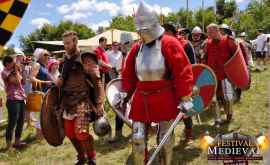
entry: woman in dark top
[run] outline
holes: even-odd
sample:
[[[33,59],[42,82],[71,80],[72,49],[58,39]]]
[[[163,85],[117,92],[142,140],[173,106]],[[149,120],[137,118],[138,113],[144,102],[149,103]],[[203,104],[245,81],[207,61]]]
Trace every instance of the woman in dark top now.
[[[33,64],[32,69],[32,82],[34,83],[34,88],[36,88],[36,90],[42,90],[40,91],[45,92],[47,91],[49,86],[51,86],[52,82],[52,80],[48,71],[47,66],[49,58],[49,53],[47,50],[38,48],[38,49],[35,50],[34,55],[36,62]],[[37,89],[39,88],[35,86],[35,84],[40,84],[42,85],[42,89]]]
[[[36,61],[32,66],[31,77],[31,78],[33,85],[33,90],[36,90],[41,91],[45,93],[52,84],[52,80],[49,73],[47,69],[47,66],[49,58],[49,53],[47,50],[43,49],[37,48],[33,54]],[[35,126],[37,130],[37,138],[40,139],[42,138],[41,128],[40,125],[40,121],[36,122]]]

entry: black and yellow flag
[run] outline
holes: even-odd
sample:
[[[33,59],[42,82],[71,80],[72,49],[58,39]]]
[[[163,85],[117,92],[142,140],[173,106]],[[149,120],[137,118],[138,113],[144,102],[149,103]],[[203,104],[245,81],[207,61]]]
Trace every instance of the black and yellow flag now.
[[[8,41],[11,37],[13,33],[18,25],[26,10],[31,0],[0,0],[0,56],[4,48],[4,46]]]

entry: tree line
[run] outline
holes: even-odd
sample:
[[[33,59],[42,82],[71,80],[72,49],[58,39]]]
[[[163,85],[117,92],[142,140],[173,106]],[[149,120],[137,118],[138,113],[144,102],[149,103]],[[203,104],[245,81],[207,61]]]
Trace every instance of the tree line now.
[[[175,12],[170,13],[166,16],[164,15],[160,15],[160,20],[162,24],[166,23],[171,22],[180,27],[186,27],[191,29],[196,26],[202,27],[202,29],[206,29],[206,26],[212,22],[220,24],[225,23],[229,25],[237,34],[244,31],[247,33],[249,38],[252,39],[256,36],[256,29],[263,29],[266,33],[270,33],[270,0],[252,0],[248,5],[246,9],[241,11],[238,8],[235,0],[216,0],[216,6],[212,6],[205,8],[200,8],[196,10],[192,11],[187,11],[186,9],[182,8]],[[70,22],[61,22],[57,25],[50,25],[48,24],[39,29],[37,29],[33,32],[25,36],[20,36],[20,41],[21,47],[25,53],[32,53],[34,49],[35,45],[33,45],[32,41],[50,41],[61,40],[62,33],[66,30],[74,30],[78,32],[80,39],[86,39],[91,37],[108,29],[113,28],[120,29],[118,30],[135,31],[134,16],[125,16],[119,15],[112,18],[111,22],[109,27],[99,27],[96,33],[89,27],[83,24]]]

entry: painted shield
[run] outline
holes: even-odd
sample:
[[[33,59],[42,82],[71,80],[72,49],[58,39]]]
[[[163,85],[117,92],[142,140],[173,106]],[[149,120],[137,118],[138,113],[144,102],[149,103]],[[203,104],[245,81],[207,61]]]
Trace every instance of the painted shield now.
[[[48,90],[48,91],[45,96],[42,107],[40,115],[40,119],[42,132],[44,136],[44,137],[49,144],[53,146],[58,146],[62,144],[65,136],[64,131],[62,118],[62,114],[59,107],[60,103],[60,89],[57,87],[53,87]]]
[[[119,95],[122,91],[123,93],[122,86],[122,80],[119,78],[116,79],[112,80],[107,84],[106,89],[106,96],[109,103],[112,109],[118,116],[119,117],[131,128],[132,128],[132,121],[128,118],[130,110],[130,106],[128,103],[124,109],[122,109],[118,106],[121,99]]]
[[[194,64],[193,66],[192,64],[192,68],[194,79],[193,94],[192,98],[194,107],[192,112],[188,112],[187,116],[191,116],[195,114],[203,112],[209,105],[211,102],[216,92],[217,86],[217,80],[215,74],[212,70],[212,69],[207,66],[203,64]]]
[[[233,85],[243,90],[246,89],[248,89],[250,86],[250,77],[248,69],[241,51],[240,52],[240,48],[238,48],[236,52],[231,58],[231,59],[226,62],[224,67],[225,73],[228,78]]]

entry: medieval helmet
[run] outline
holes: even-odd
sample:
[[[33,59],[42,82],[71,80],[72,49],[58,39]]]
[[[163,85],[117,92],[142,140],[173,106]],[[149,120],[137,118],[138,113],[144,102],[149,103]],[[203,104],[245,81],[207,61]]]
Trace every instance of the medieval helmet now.
[[[167,22],[169,23],[165,23],[163,26],[166,32],[169,31],[170,31],[174,34],[176,35],[177,33],[177,25],[172,22]]]
[[[226,29],[230,30],[230,27],[226,24],[221,24],[220,27],[222,29]]]
[[[102,116],[104,117],[101,117],[94,122],[93,127],[94,133],[98,136],[102,137],[106,135],[111,131],[111,127],[106,117]]]
[[[241,32],[243,33],[240,33],[240,37],[246,37],[246,33],[245,32]]]
[[[222,24],[221,26],[220,24],[220,29],[222,30],[228,35],[232,36],[232,31],[230,27],[226,24]]]
[[[192,33],[202,33],[202,31],[200,27],[198,26],[197,26],[193,28]]]
[[[136,29],[137,31],[141,36],[146,44],[151,42],[160,37],[164,32],[164,28],[160,25],[157,14],[150,6],[145,3],[146,2],[141,1],[135,15],[135,19]]]

